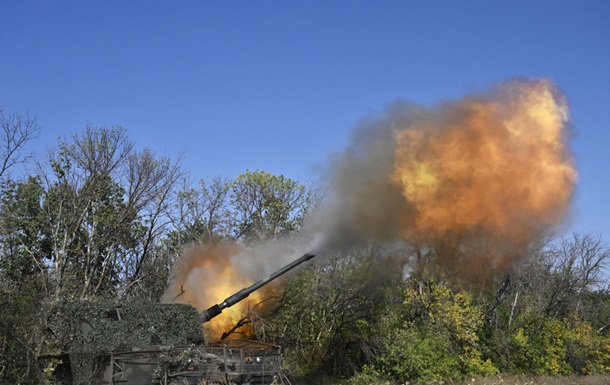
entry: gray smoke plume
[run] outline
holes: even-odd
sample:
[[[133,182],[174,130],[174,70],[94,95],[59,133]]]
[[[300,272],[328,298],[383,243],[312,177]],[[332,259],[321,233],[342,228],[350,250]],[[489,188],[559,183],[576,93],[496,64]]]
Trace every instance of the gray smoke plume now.
[[[350,146],[344,152],[333,156],[326,176],[331,192],[322,208],[311,216],[304,232],[308,238],[318,240],[314,247],[320,250],[340,250],[373,242],[381,243],[401,240],[421,251],[433,253],[446,272],[459,274],[466,273],[483,277],[504,272],[524,256],[563,221],[569,208],[576,180],[576,170],[568,146],[568,120],[566,102],[559,92],[547,79],[514,81],[500,84],[491,91],[428,108],[397,101],[378,116],[363,120],[356,126]]]

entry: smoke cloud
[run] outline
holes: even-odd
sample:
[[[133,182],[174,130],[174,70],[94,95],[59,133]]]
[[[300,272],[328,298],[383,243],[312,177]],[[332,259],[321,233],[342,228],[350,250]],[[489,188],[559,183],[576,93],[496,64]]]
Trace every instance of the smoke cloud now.
[[[401,102],[395,103],[379,116],[364,120],[357,127],[351,144],[345,152],[335,156],[327,175],[332,187],[330,203],[312,217],[308,230],[321,235],[320,249],[342,249],[363,243],[388,241],[400,239],[422,251],[434,253],[440,268],[449,273],[489,277],[505,271],[563,222],[568,211],[577,176],[573,158],[568,147],[568,118],[566,100],[547,79],[504,82],[487,93],[470,96],[429,108]]]
[[[544,79],[503,82],[487,92],[428,107],[397,101],[379,115],[363,119],[355,128],[351,142],[346,150],[331,157],[324,178],[330,189],[319,210],[312,214],[298,236],[265,244],[255,249],[243,250],[236,246],[209,247],[188,254],[165,300],[171,300],[182,285],[186,293],[176,300],[190,302],[203,309],[276,270],[310,250],[319,253],[344,252],[355,247],[373,243],[401,242],[417,250],[420,255],[432,255],[437,268],[443,273],[467,280],[486,282],[507,271],[561,224],[568,212],[577,177],[574,161],[568,146],[568,113],[565,99],[552,83]],[[234,287],[217,290],[224,282],[236,282]]]

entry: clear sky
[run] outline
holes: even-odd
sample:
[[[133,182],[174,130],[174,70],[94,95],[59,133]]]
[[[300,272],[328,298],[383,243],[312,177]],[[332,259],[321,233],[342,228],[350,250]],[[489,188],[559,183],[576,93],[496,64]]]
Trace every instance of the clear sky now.
[[[233,177],[247,170],[263,170],[301,180],[314,178],[331,153],[344,149],[352,127],[359,119],[378,112],[397,98],[426,105],[485,89],[496,82],[515,77],[547,77],[568,97],[574,134],[570,145],[576,156],[579,175],[573,218],[566,231],[599,231],[610,244],[610,11],[610,1],[305,1],[38,1],[22,0],[0,2],[0,100],[8,110],[35,114],[44,130],[36,144],[37,151],[56,144],[56,138],[82,129],[86,124],[123,126],[140,147],[147,146],[174,159],[184,152],[184,166],[194,178]]]

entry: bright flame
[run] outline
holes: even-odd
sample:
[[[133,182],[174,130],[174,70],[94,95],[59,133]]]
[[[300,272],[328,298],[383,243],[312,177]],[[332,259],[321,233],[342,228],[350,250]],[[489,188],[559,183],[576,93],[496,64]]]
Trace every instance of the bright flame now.
[[[163,301],[190,304],[202,311],[222,301],[242,289],[251,285],[255,282],[243,276],[232,263],[232,257],[241,251],[239,247],[232,243],[226,242],[221,244],[195,248],[186,253],[183,258],[171,285],[164,295]],[[224,310],[220,315],[214,318],[205,325],[207,333],[211,339],[218,339],[252,311],[264,298],[267,291],[264,288],[253,293],[247,298],[233,306]],[[250,324],[245,324],[235,334],[231,334],[228,338],[236,337],[249,338],[253,330]]]

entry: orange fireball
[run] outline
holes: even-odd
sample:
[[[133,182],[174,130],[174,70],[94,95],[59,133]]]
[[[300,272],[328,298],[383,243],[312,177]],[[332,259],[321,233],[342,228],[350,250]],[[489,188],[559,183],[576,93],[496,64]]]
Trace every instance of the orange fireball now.
[[[241,250],[237,245],[231,242],[225,242],[218,245],[212,245],[196,247],[185,253],[177,269],[173,280],[164,297],[164,301],[190,304],[202,311],[213,305],[221,302],[240,290],[251,285],[254,281],[244,276],[232,263],[232,256],[237,255]],[[210,337],[214,339],[222,338],[223,334],[231,330],[239,321],[248,316],[255,306],[261,303],[269,289],[263,288],[237,304],[225,310],[219,315],[204,325]],[[246,323],[228,337],[249,337],[253,331],[251,324]]]

